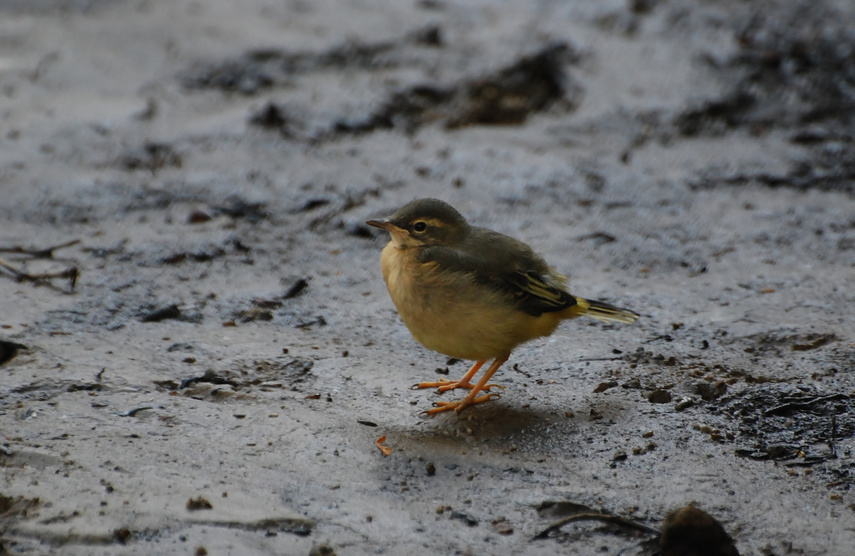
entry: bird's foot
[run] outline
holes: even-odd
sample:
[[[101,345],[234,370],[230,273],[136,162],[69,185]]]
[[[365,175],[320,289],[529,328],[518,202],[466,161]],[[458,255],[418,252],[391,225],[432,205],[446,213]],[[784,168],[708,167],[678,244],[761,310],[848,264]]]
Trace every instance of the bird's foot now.
[[[459,388],[473,389],[476,386],[468,381],[440,379],[439,381],[429,382],[424,382],[413,385],[411,389],[437,388],[440,393]],[[504,386],[493,384],[487,384],[480,389],[489,391],[489,389],[495,387],[504,389]]]
[[[477,397],[473,397],[471,393],[460,400],[450,402],[440,401],[433,404],[435,407],[423,413],[429,416],[432,416],[442,412],[453,410],[458,413],[468,406],[501,398],[500,393],[490,393]]]

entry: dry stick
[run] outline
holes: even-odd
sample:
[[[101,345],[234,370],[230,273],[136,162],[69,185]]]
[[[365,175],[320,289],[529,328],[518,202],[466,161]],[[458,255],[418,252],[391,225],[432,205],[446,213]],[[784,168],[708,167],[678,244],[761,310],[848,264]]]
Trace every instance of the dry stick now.
[[[807,409],[814,405],[828,401],[836,401],[849,399],[849,395],[838,393],[829,395],[817,397],[805,400],[801,400],[789,402],[770,408],[764,411],[764,415],[774,415],[782,411],[800,409]]]
[[[0,257],[0,268],[4,269],[12,274],[13,278],[17,281],[28,281],[36,283],[41,281],[45,281],[55,278],[67,278],[69,281],[69,287],[72,292],[74,290],[79,274],[77,267],[71,267],[63,271],[48,273],[32,274],[17,268]],[[26,255],[33,258],[40,258],[53,259],[54,251],[75,245],[81,242],[80,238],[45,248],[39,249],[30,249],[20,246],[4,247],[0,247],[0,252]]]
[[[7,247],[0,247],[0,252],[28,255],[35,258],[53,258],[53,251],[72,246],[80,243],[81,239],[76,239],[67,242],[46,248],[40,249],[28,249],[21,246]]]
[[[65,278],[69,279],[69,288],[73,291],[80,273],[76,267],[71,267],[63,271],[50,273],[30,274],[13,266],[0,257],[0,267],[11,273],[14,280],[21,282],[21,281],[38,282],[52,279],[53,278]]]
[[[649,534],[660,535],[659,531],[637,522],[622,517],[609,514],[593,513],[581,513],[566,517],[554,523],[533,537],[534,540],[546,538],[550,533],[559,529],[566,524],[575,521],[601,521],[640,531]]]

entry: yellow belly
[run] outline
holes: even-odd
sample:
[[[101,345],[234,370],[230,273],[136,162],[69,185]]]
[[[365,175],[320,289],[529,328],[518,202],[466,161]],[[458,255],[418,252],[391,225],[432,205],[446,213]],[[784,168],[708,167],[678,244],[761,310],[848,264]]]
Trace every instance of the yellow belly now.
[[[414,249],[398,248],[391,242],[383,250],[381,264],[387,287],[402,319],[416,340],[431,350],[462,359],[483,360],[508,356],[517,345],[535,338],[551,334],[563,318],[560,313],[546,313],[536,317],[518,310],[507,295],[478,284],[466,273],[439,272],[434,263],[419,263]]]

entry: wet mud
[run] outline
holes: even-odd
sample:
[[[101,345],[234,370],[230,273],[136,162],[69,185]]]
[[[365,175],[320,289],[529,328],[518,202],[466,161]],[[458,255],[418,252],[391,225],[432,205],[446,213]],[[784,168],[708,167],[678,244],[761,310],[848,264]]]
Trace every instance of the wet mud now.
[[[116,554],[682,554],[849,555],[855,545],[855,324],[855,10],[847,2],[545,2],[515,5],[427,0],[412,2],[44,2],[0,3],[0,373],[0,554]],[[573,320],[549,337],[518,348],[493,380],[505,387],[500,398],[454,415],[424,416],[434,401],[460,395],[410,389],[424,379],[461,376],[470,364],[427,351],[413,340],[395,312],[380,275],[379,253],[388,238],[363,223],[425,195],[443,198],[473,222],[525,240],[571,280],[573,293],[630,308],[643,316],[632,326]]]

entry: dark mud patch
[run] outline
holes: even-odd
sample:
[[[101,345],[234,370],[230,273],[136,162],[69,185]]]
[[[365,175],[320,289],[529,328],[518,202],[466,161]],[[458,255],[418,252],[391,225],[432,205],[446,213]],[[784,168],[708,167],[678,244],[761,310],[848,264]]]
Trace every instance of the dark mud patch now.
[[[695,189],[705,189],[721,186],[743,186],[758,184],[770,187],[785,187],[801,190],[817,189],[831,191],[855,192],[855,144],[833,145],[827,148],[812,148],[813,157],[800,161],[790,171],[781,173],[763,172],[728,173],[710,169],[691,182],[690,186]]]
[[[620,534],[636,540],[645,536],[652,537],[638,543],[632,553],[650,556],[683,556],[690,555],[739,556],[733,540],[719,522],[708,513],[693,506],[687,506],[671,512],[665,518],[661,532],[643,523],[646,519],[620,516],[607,511],[568,501],[548,501],[538,505],[536,509],[540,517],[561,518],[534,536],[532,540],[554,539],[559,543],[569,543],[585,533],[578,524],[587,522],[602,523],[600,528],[586,534]],[[570,530],[571,524],[577,524],[575,531]]]
[[[422,126],[434,122],[441,122],[448,130],[473,125],[521,125],[532,114],[546,110],[562,101],[565,109],[571,111],[581,96],[581,88],[570,81],[563,68],[578,57],[571,48],[564,42],[547,45],[519,58],[494,72],[448,84],[422,83],[391,93],[373,112],[357,117],[340,118],[332,122],[329,129],[313,135],[313,140],[330,139],[342,134],[362,134],[382,130],[398,129],[411,134]],[[285,106],[270,103],[250,116],[250,124],[279,131],[284,138],[298,137],[309,125],[303,116]]]
[[[215,215],[225,215],[237,220],[238,219],[246,220],[250,223],[257,223],[270,217],[270,212],[267,207],[267,203],[258,201],[250,201],[238,195],[233,194],[226,197],[222,203],[211,206],[211,212]]]
[[[82,395],[94,395],[94,393],[111,390],[108,385],[90,381],[86,379],[41,379],[13,387],[0,395],[0,408],[22,407],[23,402],[43,402],[51,400],[66,393],[76,393]],[[16,412],[17,421],[24,422],[39,416],[40,411],[32,407]]]
[[[816,5],[794,5],[788,9],[780,10],[758,9],[736,36],[742,49],[731,62],[732,68],[745,73],[739,87],[760,102],[758,109],[765,110],[769,121],[774,121],[781,125],[796,125],[821,122],[852,124],[855,116],[855,67],[852,63],[855,52],[855,32],[835,9],[825,3]]]
[[[707,407],[709,412],[725,416],[730,428],[725,434],[715,430],[708,431],[712,439],[721,442],[733,441],[736,455],[757,460],[773,460],[789,467],[817,467],[823,472],[835,476],[847,489],[855,479],[855,463],[849,450],[838,451],[837,442],[855,437],[855,404],[848,394],[823,392],[813,388],[776,384],[757,386],[738,395],[722,399],[721,403]]]
[[[757,183],[772,187],[832,190],[852,193],[855,189],[855,117],[855,32],[835,9],[824,3],[816,5],[793,5],[776,11],[760,6],[734,36],[740,48],[735,56],[717,68],[728,85],[720,96],[705,100],[679,114],[673,122],[678,133],[686,137],[719,136],[738,129],[748,130],[752,135],[762,135],[774,130],[789,132],[791,142],[805,147],[806,155],[784,172],[742,172],[732,173],[710,170],[691,183],[696,188]]]
[[[542,48],[489,75],[464,81],[450,86],[420,85],[392,95],[380,109],[363,122],[338,122],[334,129],[339,132],[364,132],[401,126],[408,132],[412,132],[423,124],[438,120],[443,122],[446,128],[452,129],[473,125],[518,125],[524,123],[529,115],[546,109],[565,96],[567,89],[563,66],[571,51],[567,43],[556,43]]]
[[[419,57],[411,52],[414,48],[437,47],[442,44],[440,27],[433,25],[416,29],[398,39],[374,42],[349,41],[320,52],[291,52],[275,49],[253,50],[234,59],[209,63],[186,71],[179,77],[183,85],[190,90],[216,89],[224,92],[254,95],[271,88],[293,85],[294,79],[300,75],[314,72],[352,70],[373,71],[398,67],[405,64],[418,63]]]
[[[140,147],[132,150],[120,157],[118,161],[118,166],[127,171],[146,170],[153,174],[157,171],[165,167],[175,167],[180,168],[182,164],[182,156],[175,150],[173,146],[167,143],[148,142]]]
[[[697,106],[691,107],[682,113],[675,119],[674,124],[681,135],[688,137],[693,137],[701,135],[722,135],[729,131],[745,125],[749,122],[757,103],[755,96],[742,91],[735,91],[718,98],[703,101]],[[765,124],[770,124],[772,120],[768,120]]]
[[[819,142],[826,138],[814,128],[810,134],[802,126],[827,124],[837,127],[837,132],[831,135],[840,138],[840,127],[850,131],[855,120],[855,69],[851,62],[855,52],[855,32],[835,10],[824,2],[817,5],[793,5],[775,11],[759,5],[734,35],[738,48],[736,54],[722,64],[713,64],[723,77],[731,83],[720,96],[705,100],[683,112],[675,120],[676,127],[683,136],[718,135],[735,128],[747,128],[757,134],[776,128],[800,128],[798,141],[805,143]]]
[[[816,350],[838,341],[837,335],[833,333],[818,333],[814,332],[803,334],[782,330],[774,330],[767,332],[759,333],[744,337],[732,339],[732,343],[739,345],[745,344],[744,352],[756,355],[766,355],[776,357],[780,357],[789,352],[795,351],[800,352]]]
[[[170,380],[154,381],[158,388],[170,391],[181,391],[184,395],[194,396],[200,385],[227,386],[236,391],[242,390],[247,391],[256,386],[266,391],[286,389],[298,391],[313,384],[318,379],[312,372],[314,363],[311,359],[288,357],[281,357],[274,359],[255,360],[251,362],[235,364],[235,368],[220,370],[207,370],[203,374],[191,376],[180,381]]]

